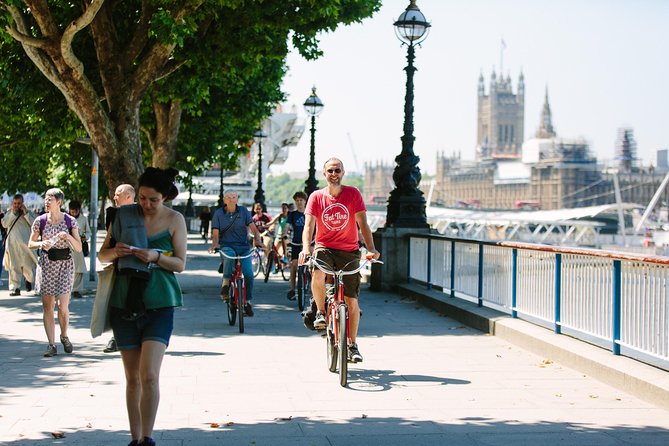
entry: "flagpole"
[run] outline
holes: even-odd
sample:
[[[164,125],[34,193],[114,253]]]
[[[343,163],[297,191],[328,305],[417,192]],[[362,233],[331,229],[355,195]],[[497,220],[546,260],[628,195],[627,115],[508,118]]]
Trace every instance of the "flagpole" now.
[[[503,38],[501,38],[500,45],[500,76],[503,76],[503,52],[506,46],[506,45]]]

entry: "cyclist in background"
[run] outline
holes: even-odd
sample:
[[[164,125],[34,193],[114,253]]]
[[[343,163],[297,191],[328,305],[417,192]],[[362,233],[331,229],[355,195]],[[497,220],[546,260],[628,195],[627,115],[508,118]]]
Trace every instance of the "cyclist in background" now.
[[[372,233],[367,221],[366,210],[361,193],[356,187],[342,185],[342,180],[345,174],[342,161],[334,157],[325,161],[323,173],[328,185],[312,193],[308,200],[305,212],[305,225],[302,238],[302,250],[299,255],[299,264],[304,263],[310,254],[336,269],[354,270],[359,266],[360,254],[358,242],[358,226],[363,237],[369,253],[377,260],[381,255],[375,248]],[[357,298],[360,290],[360,274],[344,276],[344,297],[349,310],[350,346],[348,352],[350,362],[362,362],[363,358],[357,345],[357,334],[360,317],[360,311]],[[316,330],[325,328],[325,274],[317,268],[312,272],[312,293],[318,309],[314,323]],[[311,243],[314,227],[316,227],[315,248],[312,253]]]
[[[307,200],[307,193],[299,191],[292,196],[295,203],[296,209],[288,214],[286,224],[284,227],[284,232],[292,232],[291,244],[292,244],[290,267],[290,288],[287,295],[288,300],[295,300],[296,291],[295,290],[299,254],[301,250],[302,240],[302,235],[305,223],[305,215],[304,213]]]
[[[253,207],[253,215],[252,220],[258,231],[261,234],[261,239],[264,243],[265,258],[267,258],[272,247],[272,243],[273,239],[270,229],[269,224],[272,219],[269,214],[265,213],[263,209],[263,205],[260,203],[255,203]],[[267,231],[267,235],[262,235],[266,231]]]
[[[242,206],[238,206],[238,192],[228,189],[224,194],[224,207],[216,210],[213,216],[212,223],[211,245],[209,249],[210,254],[220,247],[227,256],[244,256],[249,254],[248,232],[251,231],[254,237],[255,245],[264,248],[259,231],[254,223],[253,218],[249,210]],[[251,304],[254,278],[251,257],[241,259],[241,265],[247,288],[247,302],[244,308],[245,314],[250,317],[254,314]],[[223,265],[223,281],[220,293],[221,299],[228,300],[230,281],[235,263],[233,259],[224,258]]]
[[[273,230],[275,235],[274,240],[274,246],[276,246],[278,252],[282,255],[282,258],[276,260],[284,263],[288,263],[287,254],[287,241],[285,236],[287,233],[284,228],[289,214],[289,207],[288,203],[281,203],[281,213],[274,217],[267,226],[269,229]]]

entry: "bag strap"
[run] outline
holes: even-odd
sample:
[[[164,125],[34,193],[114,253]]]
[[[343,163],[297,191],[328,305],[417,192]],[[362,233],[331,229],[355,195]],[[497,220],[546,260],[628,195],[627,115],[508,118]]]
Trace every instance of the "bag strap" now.
[[[221,231],[220,232],[219,237],[229,230],[236,220],[240,214],[239,207],[238,207],[235,213],[235,216],[227,226],[226,228]]]
[[[3,251],[6,244],[10,233],[13,228],[18,221],[19,219],[23,217],[23,214],[22,214],[15,219],[12,224],[8,230],[6,234],[3,238],[2,243]]]
[[[46,225],[48,217],[48,214],[45,213],[39,217],[39,220],[40,238]],[[69,234],[72,235],[72,228],[73,226],[72,217],[70,216],[66,213],[63,214]]]

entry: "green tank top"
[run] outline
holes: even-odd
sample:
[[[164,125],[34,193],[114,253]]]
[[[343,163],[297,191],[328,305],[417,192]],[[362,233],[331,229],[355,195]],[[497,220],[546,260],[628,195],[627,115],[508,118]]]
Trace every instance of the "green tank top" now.
[[[144,304],[147,309],[153,309],[182,306],[182,293],[178,282],[174,273],[161,268],[152,268],[151,275],[144,294]],[[123,309],[125,306],[129,281],[129,276],[121,274],[117,274],[115,279],[111,297],[111,306]],[[148,247],[151,249],[159,249],[168,252],[173,252],[173,247],[171,237],[168,231],[166,230],[148,238]]]

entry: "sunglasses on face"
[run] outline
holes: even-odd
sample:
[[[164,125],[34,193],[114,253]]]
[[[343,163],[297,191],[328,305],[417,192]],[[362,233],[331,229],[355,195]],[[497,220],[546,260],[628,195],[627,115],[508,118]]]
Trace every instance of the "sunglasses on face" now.
[[[341,169],[337,168],[335,169],[327,169],[327,173],[331,173],[330,174],[334,173],[338,174],[341,173]]]

